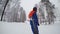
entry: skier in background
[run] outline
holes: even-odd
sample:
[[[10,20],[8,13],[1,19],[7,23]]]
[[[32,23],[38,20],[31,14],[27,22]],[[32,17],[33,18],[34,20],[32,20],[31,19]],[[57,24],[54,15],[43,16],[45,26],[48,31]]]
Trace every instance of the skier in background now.
[[[30,20],[30,23],[33,34],[39,34],[38,27],[39,25],[37,16],[36,11],[37,13],[37,8],[35,6],[31,12],[30,12],[28,16]]]

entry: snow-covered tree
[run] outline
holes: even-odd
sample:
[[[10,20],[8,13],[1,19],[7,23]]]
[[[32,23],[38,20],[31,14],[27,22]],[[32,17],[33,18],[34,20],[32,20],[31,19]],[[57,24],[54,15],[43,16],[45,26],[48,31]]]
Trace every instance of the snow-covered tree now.
[[[4,12],[9,0],[0,0],[0,12],[1,22],[3,17]]]
[[[19,14],[17,14],[23,12],[22,14],[20,14],[21,15],[23,16],[23,14],[26,15],[26,14],[24,14],[25,12],[23,12],[24,11],[24,9],[23,10],[21,10],[20,2],[21,3],[20,0],[9,0],[9,1],[6,7],[4,12],[5,13],[3,17],[3,21],[8,21],[8,22],[20,22],[20,20],[19,19],[23,18],[23,17],[19,17]],[[26,18],[25,18],[26,16],[24,16],[25,19],[23,19],[25,21]],[[20,18],[18,19],[18,17]],[[23,8],[23,7],[22,7]]]
[[[38,18],[42,16],[42,19],[48,20],[46,19],[50,20],[48,18],[50,18],[52,16],[55,17],[53,9],[55,9],[54,5],[55,6],[56,5],[52,4],[49,0],[42,0],[37,4],[34,5],[37,7],[37,12],[38,10],[37,14],[39,15],[39,13],[42,15],[38,16]],[[48,15],[49,16],[50,14],[50,17],[47,18]]]

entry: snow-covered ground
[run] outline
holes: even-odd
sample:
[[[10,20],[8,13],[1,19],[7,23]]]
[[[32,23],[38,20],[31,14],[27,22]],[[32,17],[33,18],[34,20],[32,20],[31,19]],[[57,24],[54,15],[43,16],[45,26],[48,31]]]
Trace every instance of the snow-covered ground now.
[[[27,23],[6,23],[8,22],[1,23],[0,21],[0,34],[32,34],[31,27],[30,29],[30,24],[26,22]],[[46,25],[42,25],[38,26],[39,28],[39,33],[42,34],[60,34],[60,23],[54,23],[56,24]]]

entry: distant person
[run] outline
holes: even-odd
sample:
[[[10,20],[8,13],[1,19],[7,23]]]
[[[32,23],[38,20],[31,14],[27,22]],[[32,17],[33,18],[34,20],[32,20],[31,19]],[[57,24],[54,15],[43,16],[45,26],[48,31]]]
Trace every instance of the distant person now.
[[[39,26],[38,20],[36,12],[37,12],[37,8],[35,6],[31,12],[30,12],[28,16],[30,20],[30,23],[33,34],[39,34],[38,26]]]

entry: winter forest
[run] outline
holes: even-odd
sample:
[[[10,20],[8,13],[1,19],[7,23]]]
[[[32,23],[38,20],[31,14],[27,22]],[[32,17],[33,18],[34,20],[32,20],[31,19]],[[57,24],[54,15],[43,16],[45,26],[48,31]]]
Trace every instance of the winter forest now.
[[[1,21],[14,22],[21,22],[22,21],[22,22],[26,20],[25,9],[24,11],[23,7],[20,6],[20,2],[21,4],[20,0],[2,0],[0,1],[0,5],[1,9],[0,7],[0,13]],[[23,19],[24,20],[22,20],[22,19]]]
[[[60,0],[0,0],[0,34],[33,34],[31,30],[30,24],[28,16],[29,12],[34,8],[32,7],[37,7],[37,14],[36,12],[38,19],[38,21],[40,26],[38,26],[39,32],[39,34],[60,34]],[[3,25],[3,23],[4,23],[4,24]]]
[[[6,22],[23,22],[26,21],[26,18],[27,16],[26,16],[26,12],[28,12],[29,13],[30,10],[32,9],[30,9],[30,10],[29,9],[25,10],[25,8],[27,8],[27,7],[24,8],[23,6],[21,6],[22,3],[21,0],[0,0],[0,21],[6,21]],[[38,15],[38,18],[40,20],[40,22],[49,20],[50,22],[55,20],[57,20],[55,19],[56,18],[56,9],[57,9],[57,7],[55,7],[56,5],[53,3],[49,1],[49,2],[47,0],[43,0],[43,2],[41,1],[40,2],[36,2],[33,7],[36,6],[37,7],[37,15]],[[47,1],[46,3],[44,2]],[[29,11],[26,10],[29,10]],[[48,15],[50,15],[48,16]],[[53,16],[51,17],[51,16]],[[55,11],[54,10],[55,10]],[[28,14],[27,15],[28,15]],[[40,15],[41,14],[41,15]],[[45,19],[44,19],[45,18]]]

